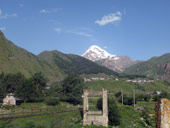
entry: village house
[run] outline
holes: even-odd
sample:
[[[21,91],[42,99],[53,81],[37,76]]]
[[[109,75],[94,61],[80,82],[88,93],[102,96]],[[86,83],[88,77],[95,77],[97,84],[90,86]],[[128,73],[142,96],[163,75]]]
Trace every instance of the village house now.
[[[13,93],[8,93],[10,94],[7,94],[5,98],[3,100],[3,105],[14,105],[15,107],[16,103],[16,98],[15,98]]]

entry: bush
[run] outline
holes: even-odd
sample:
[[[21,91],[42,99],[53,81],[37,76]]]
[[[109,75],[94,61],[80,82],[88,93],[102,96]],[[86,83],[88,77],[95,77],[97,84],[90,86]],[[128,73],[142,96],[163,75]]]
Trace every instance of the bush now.
[[[126,105],[133,105],[134,103],[133,97],[130,97],[126,95],[124,95],[123,98],[123,104]],[[121,104],[122,102],[122,98],[119,98],[118,102],[119,101]],[[137,103],[137,97],[135,100],[135,103]]]
[[[108,112],[109,124],[115,126],[120,125],[121,117],[119,110],[114,99],[112,98],[108,98]]]
[[[140,116],[142,116],[144,120],[147,125],[151,125],[149,113],[149,110],[146,108],[144,108],[143,112],[142,110],[142,115]]]
[[[154,95],[153,100],[156,101],[162,98],[165,98],[170,99],[170,93],[164,92],[163,92],[159,95]]]
[[[151,96],[149,95],[139,94],[141,95],[137,95],[136,97],[138,102],[139,101],[143,101],[143,100],[148,102],[151,98]]]
[[[115,126],[119,125],[121,120],[121,118],[119,110],[114,99],[112,98],[108,98],[108,112],[109,124]],[[102,108],[102,98],[100,98],[97,102],[97,108],[101,110]]]
[[[145,95],[144,100],[144,101],[148,101],[147,102],[151,99],[151,96],[149,95]]]
[[[161,98],[160,95],[154,95],[153,97],[153,101],[155,101],[155,102]]]
[[[116,98],[120,98],[122,94],[121,93],[120,91],[116,93],[115,96]]]
[[[138,102],[139,101],[143,101],[145,97],[145,95],[144,94],[140,94],[136,96]]]
[[[50,97],[46,99],[45,98],[45,103],[48,105],[54,106],[58,104],[59,104],[60,100],[59,98],[55,97]]]
[[[164,91],[164,93],[163,91],[160,95],[161,98],[165,98],[170,99],[170,94],[169,93]]]
[[[2,105],[2,108],[8,110],[12,109],[14,106],[8,105]]]

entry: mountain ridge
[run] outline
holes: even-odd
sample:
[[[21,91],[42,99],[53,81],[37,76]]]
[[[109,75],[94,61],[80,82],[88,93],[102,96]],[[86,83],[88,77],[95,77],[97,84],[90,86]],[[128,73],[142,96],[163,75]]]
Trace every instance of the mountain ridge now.
[[[123,56],[113,55],[109,53],[105,50],[96,45],[93,45],[89,47],[85,52],[85,53],[82,54],[83,57],[88,59],[99,64],[100,65],[104,66],[114,71],[121,72],[123,72],[125,69],[126,68],[134,64],[138,63],[138,61],[134,61],[134,60],[127,56]]]
[[[51,65],[56,65],[60,67],[65,73],[69,74],[69,73],[86,74],[92,74],[103,73],[111,75],[115,75],[118,76],[118,73],[115,72],[103,66],[101,66],[87,59],[77,55],[71,54],[65,54],[60,52],[56,50],[52,50],[54,51],[46,51],[39,54],[38,57],[39,57]]]
[[[149,77],[151,77],[155,79],[166,80],[170,82],[170,57],[170,53],[165,53],[167,54],[164,54],[160,56],[156,57],[152,57],[152,58],[144,62],[141,62],[132,66],[131,66],[125,70],[125,73],[138,75],[145,75]]]
[[[30,77],[32,75],[37,72],[42,72],[42,73],[45,77],[51,81],[56,81],[62,79],[64,75],[63,71],[62,71],[57,67],[53,68],[51,67],[45,62],[39,58],[35,55],[31,53],[24,49],[17,46],[6,38],[4,34],[1,31],[0,34],[0,72],[9,73],[15,73],[20,72],[26,76],[26,77]]]

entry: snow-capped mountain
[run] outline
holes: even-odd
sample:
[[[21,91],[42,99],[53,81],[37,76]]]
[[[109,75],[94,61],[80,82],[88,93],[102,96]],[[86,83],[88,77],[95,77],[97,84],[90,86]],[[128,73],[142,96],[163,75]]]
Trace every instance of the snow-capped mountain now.
[[[82,55],[82,56],[101,65],[106,67],[115,71],[121,72],[125,70],[124,69],[132,65],[137,63],[139,61],[135,61],[130,58],[126,56],[121,56],[109,54],[108,52],[103,49],[102,50],[99,46],[93,45]]]
[[[92,45],[82,56],[92,61],[96,61],[104,59],[110,59],[117,60],[120,58],[118,56],[110,54],[106,51],[102,49],[98,46],[94,45]]]

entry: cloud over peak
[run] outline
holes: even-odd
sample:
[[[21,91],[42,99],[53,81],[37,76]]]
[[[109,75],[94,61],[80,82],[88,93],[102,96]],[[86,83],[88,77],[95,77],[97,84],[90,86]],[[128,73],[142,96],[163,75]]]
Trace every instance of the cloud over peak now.
[[[96,20],[95,23],[101,26],[104,26],[110,23],[113,24],[118,22],[121,21],[122,17],[122,13],[118,11],[115,13],[113,13],[103,16],[101,20]]]

